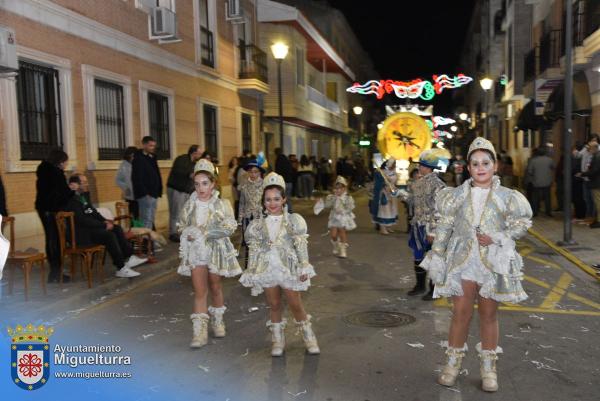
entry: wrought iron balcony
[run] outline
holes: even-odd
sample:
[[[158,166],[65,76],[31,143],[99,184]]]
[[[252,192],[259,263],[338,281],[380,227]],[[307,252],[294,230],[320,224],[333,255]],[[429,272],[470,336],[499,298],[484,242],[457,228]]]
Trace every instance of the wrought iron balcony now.
[[[241,79],[257,79],[267,84],[268,82],[267,54],[257,46],[245,44],[244,42],[240,42],[239,47],[240,60],[239,77]]]
[[[549,68],[560,68],[560,59],[562,52],[562,42],[563,44],[562,30],[551,30],[543,36],[540,42],[540,57],[539,64],[541,74]]]
[[[539,60],[538,55],[538,51],[539,47],[536,46],[527,53],[524,58],[524,78],[525,82],[532,81],[536,76],[538,71],[537,66]]]

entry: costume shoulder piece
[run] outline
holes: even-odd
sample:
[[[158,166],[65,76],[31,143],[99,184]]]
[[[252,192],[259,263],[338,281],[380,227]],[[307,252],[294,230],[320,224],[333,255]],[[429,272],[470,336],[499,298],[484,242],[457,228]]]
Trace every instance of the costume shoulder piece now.
[[[462,185],[458,187],[444,187],[437,193],[436,198],[436,209],[441,215],[453,214],[460,205],[466,196],[467,188]]]
[[[296,213],[288,214],[288,232],[292,235],[303,235],[307,234],[307,225],[304,218],[300,214]]]

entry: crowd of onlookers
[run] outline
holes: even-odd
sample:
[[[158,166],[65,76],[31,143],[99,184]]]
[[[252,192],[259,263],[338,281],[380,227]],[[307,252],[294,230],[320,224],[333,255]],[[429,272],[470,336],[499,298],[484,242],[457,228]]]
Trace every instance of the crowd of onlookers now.
[[[57,282],[60,277],[62,260],[55,216],[58,211],[73,211],[75,216],[78,245],[103,244],[111,255],[121,277],[130,277],[140,274],[130,269],[141,262],[134,257],[123,232],[104,211],[96,209],[92,204],[86,176],[77,172],[66,179],[64,171],[69,157],[63,150],[55,149],[38,165],[37,174],[35,208],[44,229],[47,259],[50,265],[49,282]],[[362,188],[371,178],[370,169],[361,156],[340,158],[334,163],[329,159],[303,155],[299,158],[294,154],[284,155],[280,147],[275,152],[275,163],[269,167],[285,179],[289,212],[293,208],[292,199],[312,199],[316,191],[329,191],[336,176],[343,176],[349,183],[349,189]],[[157,143],[150,135],[142,139],[142,148],[130,147],[125,149],[122,162],[117,171],[115,182],[122,191],[122,197],[128,204],[134,223],[149,230],[153,230],[158,199],[165,193],[155,152]],[[592,228],[600,227],[597,214],[600,209],[600,135],[592,134],[586,143],[576,143],[571,156],[571,192],[575,223],[587,224]],[[564,190],[563,157],[556,164],[552,156],[552,145],[535,149],[527,163],[521,185],[537,217],[543,207],[546,216],[552,216],[551,189],[555,183],[557,210],[562,210]],[[169,239],[179,242],[176,223],[180,211],[194,189],[193,180],[194,166],[199,159],[212,159],[211,155],[196,145],[191,145],[186,154],[179,155],[174,161],[166,183],[166,191],[169,208]],[[256,156],[245,149],[242,155],[231,159],[228,171],[236,213],[239,197],[238,188],[247,175],[243,167],[251,161],[256,162]],[[461,185],[468,177],[466,161],[457,154],[441,177],[450,186]],[[504,151],[497,155],[498,167],[497,174],[504,186],[515,187],[519,185],[513,171],[513,159]],[[8,215],[3,184],[0,178],[0,215]],[[155,247],[160,251],[160,243],[153,243]]]

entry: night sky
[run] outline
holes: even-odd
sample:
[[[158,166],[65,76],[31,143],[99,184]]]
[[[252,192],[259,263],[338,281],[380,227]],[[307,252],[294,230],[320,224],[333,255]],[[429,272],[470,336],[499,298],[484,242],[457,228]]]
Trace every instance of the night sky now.
[[[381,79],[409,80],[417,78],[430,79],[432,74],[452,74],[462,72],[457,70],[457,65],[464,43],[465,37],[475,0],[374,0],[357,2],[348,0],[328,0],[329,4],[343,12],[363,46],[373,60],[375,68],[381,75]],[[451,113],[451,92],[435,97],[436,115],[440,112]]]

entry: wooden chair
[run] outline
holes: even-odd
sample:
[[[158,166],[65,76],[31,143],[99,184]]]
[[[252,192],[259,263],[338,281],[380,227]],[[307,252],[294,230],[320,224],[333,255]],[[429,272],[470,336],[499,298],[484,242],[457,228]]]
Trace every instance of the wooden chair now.
[[[13,293],[14,280],[15,274],[14,270],[18,266],[22,267],[24,274],[24,288],[25,300],[28,301],[29,280],[31,271],[36,263],[39,264],[41,272],[41,282],[44,295],[47,294],[46,286],[45,261],[46,258],[44,253],[38,253],[22,252],[14,250],[16,246],[15,227],[15,218],[11,216],[7,216],[2,218],[2,223],[3,229],[5,224],[9,226],[9,234],[10,248],[6,264],[10,268],[9,279],[9,295]]]
[[[61,267],[64,260],[65,256],[70,256],[70,268],[71,280],[74,280],[76,259],[80,255],[82,263],[81,268],[87,273],[88,288],[92,287],[92,272],[94,265],[94,260],[96,261],[95,265],[99,271],[100,280],[104,281],[104,266],[103,262],[105,255],[105,245],[95,245],[78,247],[76,243],[74,213],[72,212],[58,212],[56,215],[56,222],[59,235],[61,254]],[[62,273],[60,276],[60,282],[62,285]],[[94,258],[97,254],[100,257]],[[67,234],[70,237],[67,239]]]
[[[126,237],[131,243],[134,253],[138,256],[146,258],[151,262],[154,262],[153,242],[150,234],[132,234],[130,231],[133,225],[133,218],[129,210],[129,204],[126,202],[116,202],[115,207],[116,216],[114,219],[114,223],[119,225],[123,230]]]

